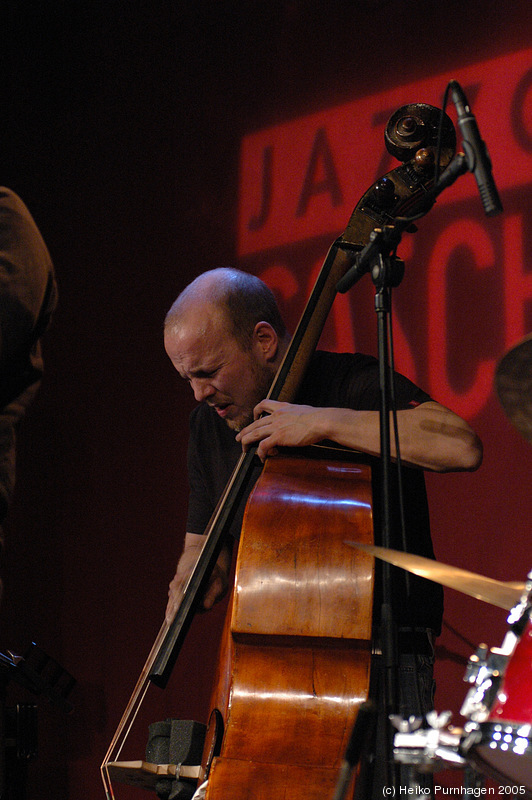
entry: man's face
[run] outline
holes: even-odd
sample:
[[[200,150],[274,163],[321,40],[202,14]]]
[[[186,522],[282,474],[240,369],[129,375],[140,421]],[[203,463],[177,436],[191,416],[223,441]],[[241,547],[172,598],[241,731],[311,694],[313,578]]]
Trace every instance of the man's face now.
[[[248,353],[228,331],[228,326],[222,314],[216,309],[200,309],[188,312],[178,327],[170,327],[165,333],[165,349],[174,366],[181,376],[189,382],[197,401],[204,401],[213,408],[232,430],[239,431],[253,420],[253,409],[267,394],[274,376],[273,371],[263,357],[258,343],[254,343]]]

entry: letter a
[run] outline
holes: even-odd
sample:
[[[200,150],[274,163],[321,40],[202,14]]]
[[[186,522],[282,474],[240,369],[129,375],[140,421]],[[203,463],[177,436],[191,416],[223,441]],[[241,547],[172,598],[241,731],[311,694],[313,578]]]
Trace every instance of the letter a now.
[[[342,203],[342,194],[332,155],[324,128],[320,128],[317,132],[313,145],[303,185],[296,212],[296,217],[301,217],[306,213],[310,199],[314,195],[329,192],[331,197],[332,206],[336,207]],[[325,176],[322,180],[316,180],[316,175],[320,161],[323,165]]]

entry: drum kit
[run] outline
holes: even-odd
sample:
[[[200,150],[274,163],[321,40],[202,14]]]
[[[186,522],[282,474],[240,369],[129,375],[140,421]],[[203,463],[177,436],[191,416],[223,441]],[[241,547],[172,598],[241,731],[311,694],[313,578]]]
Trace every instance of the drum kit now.
[[[393,718],[393,723],[397,731],[394,737],[394,758],[396,762],[411,765],[419,772],[430,772],[442,768],[459,767],[493,779],[500,785],[500,793],[532,799],[532,571],[523,584],[501,582],[424,558],[374,546],[356,545],[379,558],[414,573],[509,611],[508,626],[501,648],[482,646],[470,657],[464,681],[471,685],[461,709],[461,714],[467,720],[462,730],[450,727],[450,712],[428,714],[426,720]],[[495,376],[495,387],[502,406],[511,423],[532,444],[532,333],[508,351],[498,364]]]

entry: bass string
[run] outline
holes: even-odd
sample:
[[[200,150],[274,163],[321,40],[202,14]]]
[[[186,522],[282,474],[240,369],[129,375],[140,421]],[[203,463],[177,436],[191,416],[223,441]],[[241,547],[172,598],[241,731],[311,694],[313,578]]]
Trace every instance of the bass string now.
[[[108,767],[110,763],[118,760],[143,702],[149,687],[148,677],[163,640],[169,630],[169,622],[165,619],[156,638],[121,720],[119,724],[103,761],[100,769],[105,792],[108,800],[115,799]]]

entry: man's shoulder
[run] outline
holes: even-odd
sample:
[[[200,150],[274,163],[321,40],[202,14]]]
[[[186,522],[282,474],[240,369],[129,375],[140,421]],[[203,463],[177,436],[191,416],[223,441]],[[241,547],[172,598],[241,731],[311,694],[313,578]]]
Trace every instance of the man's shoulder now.
[[[321,350],[317,350],[312,358],[310,368],[315,369],[354,370],[363,369],[367,367],[373,367],[378,364],[377,359],[373,356],[357,352],[353,353],[347,352],[336,352]]]
[[[214,425],[215,421],[215,416],[212,410],[205,403],[201,403],[194,407],[189,416],[190,427],[193,432],[205,430],[206,426],[211,429]]]
[[[358,353],[339,353],[320,350],[314,354],[302,385],[299,397],[301,402],[305,402],[317,406],[330,405],[341,406],[350,405],[353,398],[353,392],[356,392],[361,380],[365,381],[364,376],[373,375],[378,375],[378,362],[373,357]],[[374,383],[374,376],[370,381]]]
[[[235,434],[217,414],[215,410],[208,406],[206,403],[202,402],[195,407],[190,414],[189,421],[191,436],[196,439],[200,439],[205,442],[210,442],[213,447],[218,443],[225,445],[229,442],[234,442],[235,438]]]

